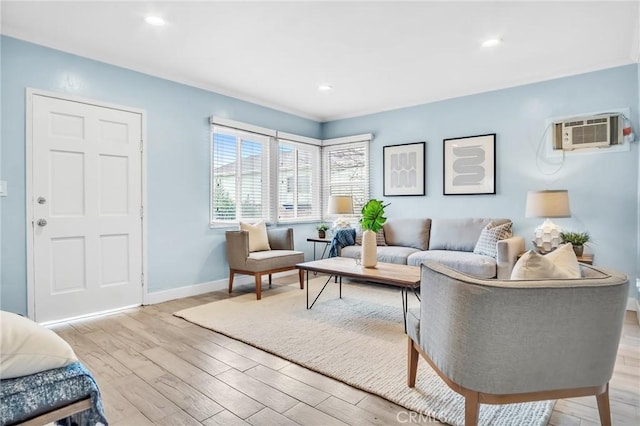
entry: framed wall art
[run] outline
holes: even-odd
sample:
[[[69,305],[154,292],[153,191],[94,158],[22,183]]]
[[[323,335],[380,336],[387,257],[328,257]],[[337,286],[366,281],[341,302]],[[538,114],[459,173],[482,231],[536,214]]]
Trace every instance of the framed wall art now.
[[[425,142],[388,146],[383,147],[384,154],[383,157],[383,196],[398,196],[425,195]]]
[[[443,140],[443,195],[496,194],[495,183],[496,178],[495,163],[495,150],[496,134],[490,134],[449,139]]]

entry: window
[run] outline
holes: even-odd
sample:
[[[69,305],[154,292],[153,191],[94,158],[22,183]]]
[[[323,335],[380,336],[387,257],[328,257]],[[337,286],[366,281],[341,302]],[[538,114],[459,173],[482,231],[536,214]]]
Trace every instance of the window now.
[[[281,139],[278,146],[278,202],[277,215],[278,221],[308,221],[321,219],[320,186],[320,147]]]
[[[211,173],[211,213],[210,224],[215,225],[228,225],[242,220],[252,222],[259,220],[273,222],[317,221],[321,219],[320,180],[320,141],[289,134],[283,134],[286,138],[276,139],[277,132],[229,120],[212,118]],[[218,119],[223,123],[234,127],[218,124]]]
[[[352,195],[354,203],[354,213],[358,213],[369,198],[369,142],[372,135],[367,134],[323,141],[273,130],[218,117],[211,117],[212,132],[211,149],[211,225],[226,226],[242,221],[293,222],[310,222],[322,220],[327,201],[330,195]]]
[[[268,173],[269,145],[270,137],[218,126],[214,126],[213,133],[211,183],[211,222],[236,222],[240,220],[258,220],[268,217],[269,207],[269,186]]]
[[[325,203],[331,195],[351,195],[353,199],[354,214],[358,214],[369,199],[369,140],[365,141],[333,144],[323,147],[323,199]]]

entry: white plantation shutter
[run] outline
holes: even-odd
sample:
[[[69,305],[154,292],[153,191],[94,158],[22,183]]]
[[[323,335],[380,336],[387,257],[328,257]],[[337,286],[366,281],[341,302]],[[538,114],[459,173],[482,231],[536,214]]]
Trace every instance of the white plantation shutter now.
[[[259,220],[270,222],[318,222],[325,217],[329,195],[349,195],[353,197],[355,218],[369,198],[369,145],[372,135],[366,134],[322,141],[315,139],[213,116],[210,119],[212,136],[211,143],[211,164],[210,183],[211,207],[210,222],[211,226],[228,226],[239,221],[255,222]],[[335,220],[334,216],[325,220]]]
[[[278,146],[278,194],[277,217],[279,222],[306,221],[321,220],[320,183],[320,146],[294,142],[280,138]]]
[[[326,211],[327,201],[331,195],[348,195],[352,196],[355,216],[359,215],[363,206],[369,199],[369,139],[345,143],[335,143],[340,140],[332,140],[329,145],[322,148],[323,193],[322,197],[323,205],[323,214],[328,221],[334,220],[335,216],[328,215]]]
[[[240,130],[219,126],[213,126],[211,185],[211,224],[235,223],[240,220],[252,222],[262,219],[268,219],[269,211],[269,136],[246,132]]]

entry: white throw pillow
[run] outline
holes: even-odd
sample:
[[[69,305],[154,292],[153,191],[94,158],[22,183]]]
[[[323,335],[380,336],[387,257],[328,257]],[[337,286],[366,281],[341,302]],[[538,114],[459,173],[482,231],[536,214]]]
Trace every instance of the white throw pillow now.
[[[550,254],[545,255],[541,255],[533,251],[527,251],[516,263],[512,271],[511,276],[511,280],[533,280],[556,279],[563,279],[580,278],[580,272],[576,258],[575,262],[575,270],[568,260],[566,254],[562,253],[558,255],[550,257]]]
[[[571,275],[570,278],[580,278],[581,274],[578,261],[571,243],[567,243],[560,246],[553,251],[544,256],[548,258],[557,266],[568,272]]]
[[[269,243],[267,234],[266,225],[264,221],[259,221],[258,223],[252,224],[240,222],[240,229],[248,232],[249,236],[249,252],[260,251],[264,251],[271,250]]]
[[[385,239],[385,237],[383,227],[376,232],[376,245],[379,246],[385,246],[387,245]],[[362,245],[363,231],[361,228],[360,229],[356,231],[355,242],[356,245]]]
[[[498,225],[491,220],[482,230],[475,247],[472,253],[489,256],[496,258],[497,256],[497,241],[512,237],[512,223],[511,221]]]
[[[0,379],[6,379],[30,375],[43,371],[63,367],[77,361],[77,358],[71,346],[54,332],[24,317],[0,310]]]

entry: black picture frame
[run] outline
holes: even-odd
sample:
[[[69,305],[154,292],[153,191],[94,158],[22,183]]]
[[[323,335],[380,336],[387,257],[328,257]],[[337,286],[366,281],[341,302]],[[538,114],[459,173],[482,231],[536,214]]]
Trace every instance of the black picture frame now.
[[[482,135],[443,139],[443,195],[487,195],[496,194],[496,133]]]
[[[417,142],[383,147],[383,196],[421,196],[425,195],[426,187],[426,175],[425,171],[426,157],[426,142]]]

